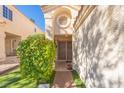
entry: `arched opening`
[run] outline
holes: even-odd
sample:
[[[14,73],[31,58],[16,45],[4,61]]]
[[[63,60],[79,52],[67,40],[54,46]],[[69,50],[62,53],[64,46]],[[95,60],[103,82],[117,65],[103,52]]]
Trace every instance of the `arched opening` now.
[[[72,34],[69,34],[71,22],[71,18],[72,18],[71,14],[71,10],[65,7],[61,7],[57,9],[56,9],[53,15],[53,20],[54,40],[56,42],[57,48],[57,57],[56,68],[57,66],[56,70],[66,70],[70,70],[70,66],[69,69],[68,69],[68,65],[70,65],[72,61]],[[61,69],[58,67],[62,67],[62,69]]]

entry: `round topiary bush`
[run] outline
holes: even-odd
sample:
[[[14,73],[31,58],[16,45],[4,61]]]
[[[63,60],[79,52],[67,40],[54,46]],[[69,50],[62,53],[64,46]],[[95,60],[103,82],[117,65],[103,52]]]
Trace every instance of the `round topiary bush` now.
[[[45,37],[43,34],[38,34],[40,35],[36,35],[30,36],[26,39],[20,42],[20,43],[17,49],[17,56],[19,57],[20,61],[20,67],[22,76],[25,77],[33,78],[39,82],[39,80],[43,82],[46,82],[50,80],[53,70],[53,68],[56,52],[54,51],[56,51],[54,42],[47,39]]]

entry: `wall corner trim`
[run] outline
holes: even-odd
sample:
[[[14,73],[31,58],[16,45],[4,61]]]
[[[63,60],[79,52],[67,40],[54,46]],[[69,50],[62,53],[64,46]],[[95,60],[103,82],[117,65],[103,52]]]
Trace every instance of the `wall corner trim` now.
[[[73,26],[76,32],[78,30],[80,26],[86,19],[94,9],[95,9],[96,5],[87,5],[85,6],[81,6],[81,8],[78,14],[78,16],[77,16]]]

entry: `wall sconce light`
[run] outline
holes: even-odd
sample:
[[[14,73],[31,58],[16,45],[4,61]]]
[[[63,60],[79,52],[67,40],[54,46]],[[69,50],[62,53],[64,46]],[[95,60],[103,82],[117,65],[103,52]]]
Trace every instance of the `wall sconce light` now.
[[[6,24],[6,21],[0,21],[0,25],[2,25],[2,26]]]

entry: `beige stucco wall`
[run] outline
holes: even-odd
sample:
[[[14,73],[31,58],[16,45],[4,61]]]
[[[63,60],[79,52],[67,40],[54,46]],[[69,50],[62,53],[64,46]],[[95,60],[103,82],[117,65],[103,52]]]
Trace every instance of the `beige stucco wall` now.
[[[0,33],[0,61],[4,61],[6,56],[5,53],[5,34],[1,32]]]
[[[73,68],[77,70],[79,72],[81,79],[85,81],[86,87],[124,87],[124,11],[124,6],[97,6],[88,17],[81,25],[77,31],[73,33]]]
[[[13,13],[13,20],[11,21],[3,17],[3,7],[4,6],[0,5],[0,22],[3,23],[1,22],[6,22],[6,24],[0,24],[0,33],[2,33],[4,33],[3,34],[1,34],[0,35],[0,55],[1,53],[0,58],[3,59],[1,58],[5,59],[5,54],[6,56],[5,51],[8,54],[10,50],[11,52],[10,48],[5,48],[11,46],[7,42],[5,46],[5,37],[6,39],[6,43],[8,38],[7,33],[9,34],[12,34],[12,36],[9,41],[11,42],[11,40],[15,39],[17,41],[14,46],[14,47],[16,46],[17,48],[17,45],[20,39],[21,39],[21,40],[26,38],[27,36],[40,33],[43,33],[39,27],[38,27],[25,16],[20,12],[13,6],[11,6],[7,5],[7,6]],[[4,34],[5,36],[3,38],[3,35]],[[35,31],[36,28],[36,33]],[[20,38],[15,38],[18,37]],[[4,58],[3,56],[4,54]]]

